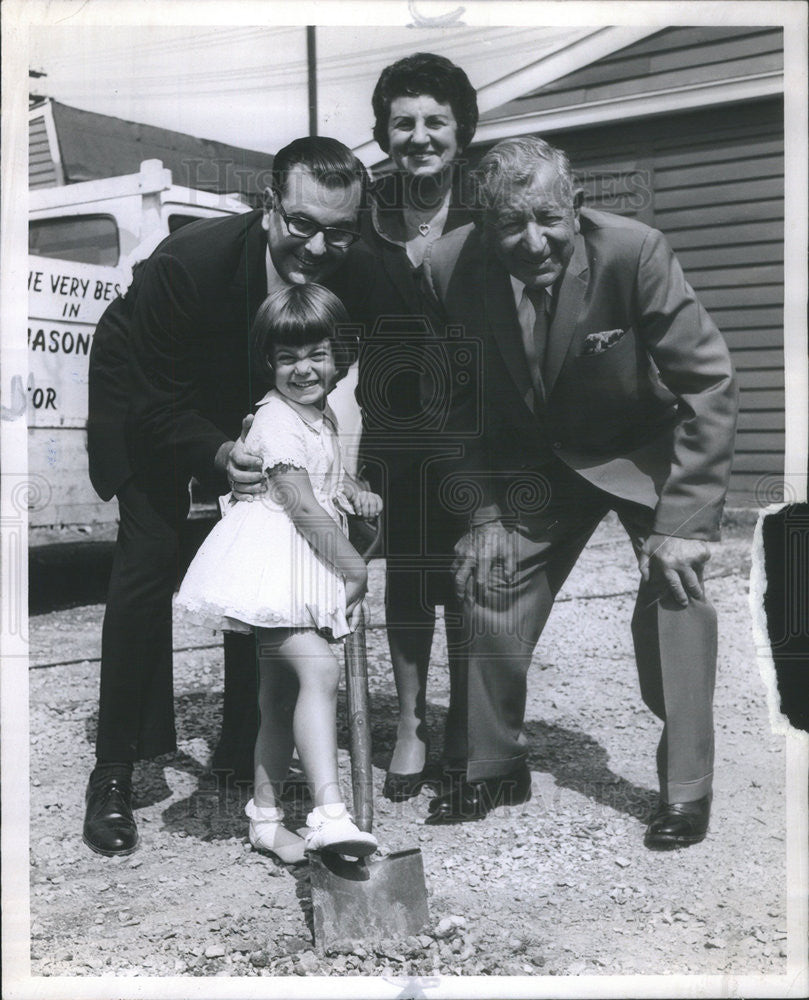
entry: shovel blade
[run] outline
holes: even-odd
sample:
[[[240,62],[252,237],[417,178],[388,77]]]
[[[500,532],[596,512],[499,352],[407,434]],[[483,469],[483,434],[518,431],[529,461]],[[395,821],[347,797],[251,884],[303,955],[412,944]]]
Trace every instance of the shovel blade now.
[[[349,862],[327,852],[310,856],[310,868],[315,944],[320,952],[337,943],[381,941],[391,937],[415,935],[430,921],[421,850],[414,848],[380,858]]]

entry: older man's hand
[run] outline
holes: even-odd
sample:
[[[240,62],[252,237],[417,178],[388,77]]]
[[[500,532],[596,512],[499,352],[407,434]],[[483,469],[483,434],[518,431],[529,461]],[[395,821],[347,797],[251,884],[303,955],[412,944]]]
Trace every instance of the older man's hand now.
[[[690,598],[703,599],[704,595],[702,580],[704,564],[710,559],[710,550],[706,542],[696,539],[688,539],[657,534],[651,534],[643,544],[639,558],[640,571],[644,581],[648,582],[655,576],[662,577],[673,599],[682,606],[687,606]]]
[[[455,545],[455,559],[452,566],[456,593],[460,600],[470,597],[474,591],[479,603],[485,603],[487,591],[496,585],[511,582],[516,565],[515,539],[504,527],[500,521],[494,521],[471,528]]]
[[[267,492],[267,481],[263,471],[261,457],[247,450],[244,444],[248,432],[253,422],[253,415],[249,414],[243,419],[241,435],[237,441],[224,443],[218,452],[215,462],[216,467],[226,474],[234,498],[238,500],[252,500],[254,495]]]

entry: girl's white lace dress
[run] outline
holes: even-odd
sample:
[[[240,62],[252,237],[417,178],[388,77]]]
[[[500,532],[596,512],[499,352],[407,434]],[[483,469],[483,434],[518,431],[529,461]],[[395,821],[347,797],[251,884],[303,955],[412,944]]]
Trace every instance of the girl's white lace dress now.
[[[250,502],[225,498],[223,518],[216,524],[196,554],[175,599],[176,607],[214,629],[248,632],[254,627],[298,627],[319,629],[336,639],[350,632],[346,618],[344,581],[331,562],[315,552],[278,501],[272,497],[272,485],[269,491]],[[289,400],[273,389],[261,400],[244,446],[262,457],[265,471],[279,465],[303,468],[308,472],[316,499],[335,521],[335,529],[347,533],[345,510],[350,509],[342,492],[343,476],[336,422],[328,404],[324,411]]]

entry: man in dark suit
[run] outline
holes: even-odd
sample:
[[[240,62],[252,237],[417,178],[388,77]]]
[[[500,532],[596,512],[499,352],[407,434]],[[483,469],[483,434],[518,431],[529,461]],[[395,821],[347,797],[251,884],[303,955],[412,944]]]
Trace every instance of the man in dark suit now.
[[[480,223],[442,237],[425,263],[425,280],[440,316],[483,344],[483,436],[466,465],[474,468],[481,501],[456,549],[456,582],[466,596],[469,617],[468,764],[466,776],[431,803],[429,823],[481,818],[494,806],[525,801],[531,796],[523,726],[527,672],[534,649],[558,591],[598,523],[609,510],[616,511],[635,548],[642,574],[632,626],[642,697],[664,724],[657,757],[661,801],[645,833],[649,848],[667,848],[696,843],[706,835],[710,811],[713,761],[712,703],[716,660],[716,615],[703,593],[702,573],[710,541],[717,539],[732,457],[738,395],[726,344],[689,286],[661,233],[635,221],[582,208],[565,155],[537,138],[504,140],[485,155],[477,169],[481,207]]]
[[[91,480],[103,499],[118,495],[120,522],[103,626],[97,762],[88,785],[83,838],[90,848],[104,855],[129,854],[137,847],[138,833],[131,806],[133,760],[176,750],[172,680],[171,600],[180,570],[178,538],[189,507],[188,483],[192,476],[224,493],[228,486],[245,495],[263,490],[260,460],[245,451],[240,436],[243,419],[263,389],[251,380],[249,331],[259,305],[266,295],[287,284],[329,280],[338,271],[349,245],[355,241],[365,176],[361,162],[337,140],[320,137],[297,140],[277,153],[263,211],[191,223],[168,237],[135,271],[127,296],[112,303],[98,324],[90,361],[88,440]],[[237,688],[245,688],[255,707],[255,651],[249,636],[226,638],[226,692],[220,765],[242,752],[251,762],[256,714]],[[240,730],[247,732],[247,746],[239,741]],[[330,286],[343,295],[338,278]]]

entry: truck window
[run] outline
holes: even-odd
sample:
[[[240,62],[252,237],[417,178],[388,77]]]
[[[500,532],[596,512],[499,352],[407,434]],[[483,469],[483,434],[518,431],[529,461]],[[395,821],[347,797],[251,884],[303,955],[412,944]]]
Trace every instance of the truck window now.
[[[28,252],[39,256],[92,264],[115,266],[119,260],[119,236],[116,221],[112,216],[87,214],[29,221]]]

